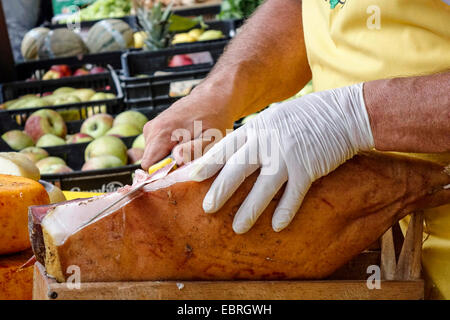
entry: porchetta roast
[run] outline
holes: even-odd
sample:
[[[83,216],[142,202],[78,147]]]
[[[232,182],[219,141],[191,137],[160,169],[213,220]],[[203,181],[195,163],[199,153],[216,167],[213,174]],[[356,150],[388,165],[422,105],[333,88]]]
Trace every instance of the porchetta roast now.
[[[214,214],[205,214],[202,208],[202,201],[214,178],[201,182],[188,181],[190,165],[179,168],[164,178],[151,183],[141,192],[104,215],[82,227],[99,212],[121,196],[129,187],[116,192],[88,199],[81,199],[53,205],[31,207],[29,213],[29,226],[33,249],[37,258],[45,267],[48,274],[60,281],[66,281],[68,267],[74,265],[80,267],[81,282],[106,281],[160,280],[226,280],[249,279],[259,280],[300,279],[314,279],[326,277],[374,242],[395,222],[413,211],[450,203],[450,176],[444,167],[450,162],[440,163],[391,154],[370,153],[357,155],[334,171],[314,183],[291,224],[281,232],[275,233],[271,227],[272,214],[283,190],[273,200],[252,229],[246,234],[236,235],[231,228],[234,215],[257,179],[257,172],[248,178],[220,211]]]

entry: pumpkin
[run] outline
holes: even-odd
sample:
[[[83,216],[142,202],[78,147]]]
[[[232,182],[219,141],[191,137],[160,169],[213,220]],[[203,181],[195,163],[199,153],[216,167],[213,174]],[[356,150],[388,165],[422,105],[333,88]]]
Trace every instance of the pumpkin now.
[[[22,41],[21,46],[21,53],[25,60],[36,60],[38,57],[38,42],[50,32],[49,28],[39,27],[29,30],[25,35]]]
[[[88,32],[86,40],[86,44],[91,53],[96,53],[123,50],[133,46],[134,41],[133,38],[133,29],[125,22],[118,19],[106,19],[108,20],[103,20],[95,24]]]
[[[58,57],[63,57],[72,56],[80,54],[84,54],[88,52],[87,48],[80,36],[68,29],[61,28],[50,31],[45,37],[41,38],[38,44],[38,55],[40,59],[50,59]]]

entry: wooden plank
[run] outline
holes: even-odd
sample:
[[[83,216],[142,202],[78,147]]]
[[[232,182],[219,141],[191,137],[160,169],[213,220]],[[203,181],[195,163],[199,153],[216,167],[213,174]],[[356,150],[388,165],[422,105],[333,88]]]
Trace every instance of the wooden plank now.
[[[398,262],[395,274],[395,280],[412,280],[419,279],[421,274],[421,252],[423,236],[423,211],[419,211],[412,214],[410,220],[405,238]]]
[[[366,281],[362,280],[352,281],[348,280],[334,281],[328,280],[322,281],[192,281],[175,282],[171,281],[127,282],[99,283],[82,283],[79,289],[69,289],[66,284],[60,284],[45,276],[43,265],[36,263],[35,268],[35,289],[32,297],[37,300],[60,300],[121,299],[172,300],[187,299],[210,300],[271,299],[276,300],[280,299],[287,300],[335,299],[339,300],[388,299],[423,299],[424,291],[424,280],[408,281],[381,281],[381,289],[367,289]]]
[[[386,232],[381,239],[381,273],[382,279],[387,280],[393,280],[395,275],[396,265],[396,257],[394,244],[393,233],[392,228],[389,228]]]

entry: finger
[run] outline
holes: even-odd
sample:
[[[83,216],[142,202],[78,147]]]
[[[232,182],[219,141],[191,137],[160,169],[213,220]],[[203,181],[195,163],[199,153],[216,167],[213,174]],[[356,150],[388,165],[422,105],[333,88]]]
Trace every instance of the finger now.
[[[178,165],[186,164],[200,157],[206,153],[216,142],[213,138],[208,138],[203,136],[194,140],[183,143],[178,145],[173,149],[172,154]]]
[[[206,213],[211,213],[215,212],[221,208],[237,189],[245,179],[260,167],[259,162],[252,163],[248,160],[250,159],[249,154],[250,149],[248,145],[252,142],[246,144],[237,151],[227,162],[211,186],[203,201],[203,208]]]
[[[284,166],[276,175],[260,175],[256,181],[252,189],[236,214],[233,223],[233,229],[236,233],[241,234],[247,232],[255,223],[259,217],[279,190],[287,180],[287,171]]]
[[[300,179],[305,181],[299,181],[299,179],[290,179],[287,184],[286,188],[275,210],[272,220],[272,226],[274,231],[278,232],[282,230],[288,226],[292,220],[299,209],[307,192],[310,187],[311,183],[308,179]]]
[[[146,124],[144,128],[144,133],[146,148],[145,146],[144,154],[142,160],[141,165],[144,170],[148,170],[149,167],[157,162],[167,156],[175,145],[177,141],[171,141],[171,132],[165,128],[161,126],[158,120],[154,118],[154,120]]]
[[[245,144],[246,136],[246,131],[241,128],[229,134],[224,138],[213,146],[211,148],[206,154],[197,160],[192,169],[190,176],[191,180],[196,181],[203,181],[211,177],[221,169],[229,158],[240,148]]]

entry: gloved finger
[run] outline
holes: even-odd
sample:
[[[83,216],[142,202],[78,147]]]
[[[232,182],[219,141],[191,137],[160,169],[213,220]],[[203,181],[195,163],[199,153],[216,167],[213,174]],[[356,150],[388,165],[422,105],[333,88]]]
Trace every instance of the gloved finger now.
[[[278,232],[282,230],[289,225],[292,220],[299,209],[302,203],[305,196],[311,185],[310,180],[306,179],[300,179],[305,181],[299,181],[299,179],[293,179],[289,179],[287,185],[283,194],[275,210],[272,220],[272,226],[274,231]]]
[[[190,179],[194,181],[203,181],[211,177],[217,173],[234,153],[246,143],[246,131],[241,128],[229,134],[211,148],[205,155],[198,159],[194,165],[190,174]]]
[[[241,234],[247,232],[254,224],[276,194],[286,181],[288,177],[286,168],[284,165],[278,172],[277,174],[271,175],[260,175],[257,179],[252,189],[236,214],[233,223],[233,229],[236,233]]]
[[[260,165],[256,158],[251,162],[250,147],[251,143],[256,143],[256,137],[253,141],[249,141],[234,154],[231,157],[226,163],[220,173],[214,181],[211,186],[203,201],[203,208],[206,213],[212,213],[217,211],[224,205],[245,179],[260,167]]]

